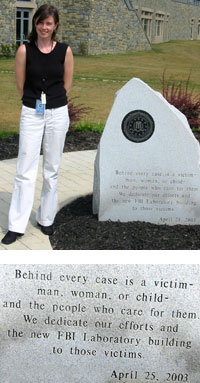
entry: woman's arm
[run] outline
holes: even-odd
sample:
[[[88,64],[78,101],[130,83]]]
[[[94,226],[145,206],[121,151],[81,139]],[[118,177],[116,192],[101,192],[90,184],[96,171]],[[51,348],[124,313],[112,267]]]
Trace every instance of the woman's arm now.
[[[24,44],[18,48],[15,59],[15,69],[16,83],[19,94],[22,99],[26,72],[26,48]]]
[[[65,58],[64,67],[64,86],[66,90],[67,95],[68,94],[70,90],[72,83],[73,76],[74,64],[73,56],[71,48],[68,46]]]

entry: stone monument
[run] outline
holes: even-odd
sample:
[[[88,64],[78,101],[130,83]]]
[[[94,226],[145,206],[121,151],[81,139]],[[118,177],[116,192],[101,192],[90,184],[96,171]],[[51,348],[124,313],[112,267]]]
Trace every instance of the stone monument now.
[[[161,94],[155,91],[139,79],[133,78],[117,92],[116,97],[99,144],[95,164],[93,198],[93,212],[98,215],[100,221],[108,220],[125,222],[132,221],[143,221],[157,224],[180,225],[200,225],[200,146],[193,134],[185,116],[178,110],[167,102]]]
[[[1,320],[0,331],[0,360],[1,382],[6,383],[59,383],[63,382],[82,383],[148,383],[153,381],[157,383],[198,383],[200,378],[199,359],[200,329],[199,287],[200,265],[81,265],[15,265],[11,265],[0,265],[0,316]]]

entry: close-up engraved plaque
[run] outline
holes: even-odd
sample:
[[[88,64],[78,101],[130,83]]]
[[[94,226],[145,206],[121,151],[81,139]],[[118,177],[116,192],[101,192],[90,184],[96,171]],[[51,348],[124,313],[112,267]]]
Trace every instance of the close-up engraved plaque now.
[[[0,334],[0,367],[2,383],[116,383],[198,383],[200,378],[199,359],[200,337],[200,316],[199,295],[200,265],[196,264],[58,264],[7,264],[2,264],[0,268],[0,315],[1,319]]]
[[[132,111],[125,116],[122,122],[122,131],[125,137],[129,140],[136,143],[140,143],[146,141],[151,137],[154,132],[155,126],[154,120],[150,114],[142,110],[134,110],[136,111]]]

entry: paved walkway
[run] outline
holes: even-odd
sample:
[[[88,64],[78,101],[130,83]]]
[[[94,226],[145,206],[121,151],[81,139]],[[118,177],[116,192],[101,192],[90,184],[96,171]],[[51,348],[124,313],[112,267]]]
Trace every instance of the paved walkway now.
[[[92,192],[93,188],[93,177],[94,161],[96,154],[96,150],[84,151],[63,153],[61,166],[59,174],[58,187],[59,188],[58,195],[59,204],[58,209],[59,211],[64,205],[81,196]],[[34,204],[30,219],[26,231],[25,235],[9,246],[4,245],[0,242],[0,250],[52,250],[48,236],[42,234],[36,223],[35,217],[35,213],[39,205],[41,187],[42,185],[42,157],[41,155],[39,167],[37,182],[36,186]],[[7,217],[11,198],[16,167],[16,159],[12,159],[10,160],[0,161],[0,241],[7,231]]]

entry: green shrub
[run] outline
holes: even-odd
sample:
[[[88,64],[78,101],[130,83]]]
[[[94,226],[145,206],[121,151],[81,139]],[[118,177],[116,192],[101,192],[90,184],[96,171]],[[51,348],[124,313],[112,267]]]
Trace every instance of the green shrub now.
[[[80,55],[85,56],[88,54],[88,50],[87,43],[82,41],[79,43],[79,51]]]
[[[0,52],[1,56],[6,57],[4,58],[9,58],[15,55],[17,49],[17,45],[13,43],[14,44],[5,43],[7,44],[1,44],[0,48]]]
[[[18,48],[18,45],[16,43],[12,43],[14,44],[11,44],[12,50],[13,55],[15,55]]]
[[[76,126],[76,131],[90,131],[100,133],[102,133],[104,128],[104,124],[103,123],[99,123],[83,122],[79,122]]]

